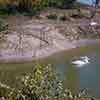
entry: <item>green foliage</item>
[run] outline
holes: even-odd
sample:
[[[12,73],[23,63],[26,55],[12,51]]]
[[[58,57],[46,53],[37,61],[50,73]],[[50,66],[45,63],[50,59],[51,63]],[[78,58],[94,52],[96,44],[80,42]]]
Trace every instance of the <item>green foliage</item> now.
[[[8,29],[8,24],[6,24],[1,18],[0,21],[0,32],[4,31]]]
[[[0,20],[0,40],[3,40],[6,33],[8,33],[8,24],[6,23],[1,19]]]
[[[0,5],[0,14],[8,14],[6,15],[12,14],[16,14],[17,13],[16,6],[11,4],[8,4],[4,5]]]
[[[0,97],[8,97],[8,93],[9,95],[11,91],[5,87],[0,87]]]
[[[2,6],[1,4],[0,7],[1,5],[0,9],[0,13],[3,14],[15,14],[19,12],[22,13],[36,14],[38,11],[42,10],[47,7],[54,7],[65,8],[69,8],[73,6],[73,3],[77,0],[33,0],[35,1],[31,0],[16,0],[16,4],[12,3],[11,2],[6,4]]]
[[[37,65],[34,70],[33,73],[34,74],[27,75],[23,78],[22,79],[22,84],[23,88],[21,90],[19,94],[18,93],[14,100],[52,100],[50,99],[55,100],[61,100],[61,98],[64,98],[63,93],[62,82],[60,81],[59,80],[56,73],[54,71],[51,66],[42,67],[38,65]]]
[[[13,89],[5,85],[0,85],[1,86],[0,91],[0,95],[1,97],[5,97],[6,100],[97,100],[95,99],[90,97],[84,96],[83,96],[81,92],[80,94],[76,96],[71,94],[71,92],[63,87],[62,81],[60,81],[57,73],[55,73],[54,68],[51,68],[53,67],[49,65],[45,67],[37,65],[34,69],[32,74],[25,75],[21,80],[22,84],[20,85],[23,87],[19,89],[21,90],[15,89]]]
[[[32,6],[31,13],[34,14],[38,13],[40,11],[48,7],[48,2],[44,1],[46,0],[42,0],[38,3],[34,3]]]
[[[54,12],[54,14],[50,14],[46,16],[49,20],[50,19],[56,20],[57,18],[57,16]]]

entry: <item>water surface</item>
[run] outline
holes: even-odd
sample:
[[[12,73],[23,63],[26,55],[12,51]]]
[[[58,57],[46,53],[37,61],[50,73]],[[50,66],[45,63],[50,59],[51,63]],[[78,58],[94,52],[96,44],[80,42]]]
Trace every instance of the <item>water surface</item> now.
[[[96,1],[94,0],[76,0],[82,3],[83,3],[91,5],[94,4],[92,3]]]
[[[67,51],[62,51],[64,52],[57,53],[44,59],[31,62],[17,63],[4,64],[0,64],[0,81],[5,83],[13,87],[19,87],[19,82],[18,80],[20,76],[25,74],[26,73],[32,72],[32,70],[34,67],[35,63],[39,63],[44,66],[50,64],[56,68],[56,70],[55,71],[59,73],[62,80],[64,80],[64,86],[70,89],[71,91],[76,92],[85,88],[91,95],[100,96],[100,90],[99,86],[100,84],[100,46],[98,45],[92,45],[94,46],[90,46],[78,48]],[[77,59],[82,56],[88,56],[90,59],[90,63],[82,67],[78,67],[74,65],[71,64],[72,60]]]
[[[46,63],[50,62],[53,66],[56,66],[56,70],[61,74],[61,79],[64,80],[64,86],[68,88],[74,92],[77,92],[84,89],[87,89],[87,92],[92,95],[95,96],[100,96],[100,88],[98,87],[100,84],[100,76],[99,78],[100,74],[100,47],[94,46],[90,46],[92,47],[83,47],[78,49],[74,49],[69,51],[65,51],[60,53],[58,53],[50,57],[44,61],[42,62]],[[72,64],[71,62],[74,60],[79,58],[83,56],[88,56],[90,59],[89,64],[84,65],[80,67],[76,67],[78,66]]]

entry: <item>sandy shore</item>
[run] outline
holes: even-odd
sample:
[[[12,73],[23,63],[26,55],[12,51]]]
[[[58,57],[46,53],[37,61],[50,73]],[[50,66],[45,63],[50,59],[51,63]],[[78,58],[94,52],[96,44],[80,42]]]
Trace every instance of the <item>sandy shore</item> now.
[[[90,39],[83,39],[79,40],[70,42],[66,41],[68,42],[63,41],[62,45],[61,42],[58,46],[58,44],[55,46],[48,46],[44,48],[38,50],[37,48],[37,50],[34,55],[34,56],[31,55],[31,51],[28,52],[30,52],[30,56],[29,54],[27,55],[14,55],[10,56],[0,57],[0,61],[1,63],[16,62],[33,61],[31,60],[33,60],[45,58],[54,54],[55,53],[60,52],[64,50],[68,50],[73,49],[78,47],[78,48],[83,46],[92,45],[100,44],[100,39],[94,39],[96,40]],[[59,46],[60,45],[62,46]]]

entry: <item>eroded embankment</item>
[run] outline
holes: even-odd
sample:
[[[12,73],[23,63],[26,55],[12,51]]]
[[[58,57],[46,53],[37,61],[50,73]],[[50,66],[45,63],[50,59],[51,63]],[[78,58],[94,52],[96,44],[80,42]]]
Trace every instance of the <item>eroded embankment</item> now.
[[[91,38],[91,34],[90,36],[90,37],[85,33],[84,28],[84,26],[81,27],[80,23],[62,23],[56,22],[56,23],[49,21],[37,21],[32,20],[28,21],[24,22],[26,23],[16,24],[11,29],[8,34],[5,35],[2,41],[2,43],[0,43],[0,61],[3,62],[15,62],[28,61],[32,61],[33,59],[37,59],[46,57],[51,55],[62,50],[66,50],[78,47],[87,45],[100,43],[100,40],[96,38]],[[82,38],[86,36],[89,37],[87,40]],[[99,36],[100,33],[91,33],[94,34],[95,34]],[[81,29],[80,31],[80,27],[84,30],[82,31]]]

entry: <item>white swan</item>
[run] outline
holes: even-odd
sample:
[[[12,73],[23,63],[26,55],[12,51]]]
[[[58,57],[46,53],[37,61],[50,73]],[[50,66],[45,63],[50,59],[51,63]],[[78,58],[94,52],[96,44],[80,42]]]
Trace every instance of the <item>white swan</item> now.
[[[79,66],[84,66],[82,65],[88,64],[90,59],[86,56],[82,57],[80,57],[81,59],[80,60],[72,61],[72,64]]]
[[[92,26],[97,25],[97,22],[91,22],[90,25]]]

